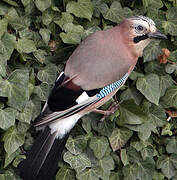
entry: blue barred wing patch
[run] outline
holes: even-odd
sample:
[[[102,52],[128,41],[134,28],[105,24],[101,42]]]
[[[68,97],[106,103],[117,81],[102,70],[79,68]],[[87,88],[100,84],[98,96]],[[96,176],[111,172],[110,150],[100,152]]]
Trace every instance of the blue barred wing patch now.
[[[99,94],[97,94],[97,96],[99,99],[103,98],[108,95],[108,94],[112,92],[116,89],[123,85],[128,77],[129,75],[129,73],[126,73],[121,79],[111,84],[106,86],[100,90]]]

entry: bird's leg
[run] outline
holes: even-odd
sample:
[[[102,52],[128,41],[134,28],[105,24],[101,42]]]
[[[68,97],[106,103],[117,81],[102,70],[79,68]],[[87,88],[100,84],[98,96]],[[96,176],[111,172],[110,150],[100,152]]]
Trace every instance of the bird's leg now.
[[[104,115],[100,120],[100,121],[104,121],[106,117],[110,116],[111,114],[115,113],[115,112],[120,104],[116,101],[114,101],[108,109],[109,110],[106,110],[94,109],[93,112],[98,113]]]

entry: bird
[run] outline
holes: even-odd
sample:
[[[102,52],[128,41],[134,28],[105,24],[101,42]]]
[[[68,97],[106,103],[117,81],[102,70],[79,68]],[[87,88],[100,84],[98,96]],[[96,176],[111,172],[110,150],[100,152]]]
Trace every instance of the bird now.
[[[33,126],[38,130],[42,131],[39,137],[35,141],[31,149],[26,153],[26,158],[19,163],[18,168],[20,177],[24,180],[49,180],[53,179],[58,168],[58,162],[61,160],[63,151],[71,130],[82,116],[91,112],[98,108],[113,97],[119,89],[126,81],[130,74],[133,70],[137,62],[138,58],[142,56],[144,48],[150,43],[152,39],[166,39],[166,36],[157,30],[155,22],[150,18],[143,16],[134,16],[124,19],[120,24],[108,29],[95,32],[86,37],[77,47],[68,59],[64,70],[57,78],[46,102],[41,112],[34,122]]]

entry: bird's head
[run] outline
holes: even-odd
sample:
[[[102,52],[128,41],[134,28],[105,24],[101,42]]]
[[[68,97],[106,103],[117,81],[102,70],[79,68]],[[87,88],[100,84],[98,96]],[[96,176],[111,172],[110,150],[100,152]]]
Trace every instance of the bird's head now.
[[[132,46],[134,47],[136,52],[141,55],[143,51],[144,48],[148,45],[152,38],[153,39],[166,39],[167,37],[163,34],[157,30],[156,26],[153,20],[147,17],[141,16],[136,16],[129,18],[124,21],[123,24],[125,24],[125,28],[129,30],[123,32],[130,45],[134,45]]]

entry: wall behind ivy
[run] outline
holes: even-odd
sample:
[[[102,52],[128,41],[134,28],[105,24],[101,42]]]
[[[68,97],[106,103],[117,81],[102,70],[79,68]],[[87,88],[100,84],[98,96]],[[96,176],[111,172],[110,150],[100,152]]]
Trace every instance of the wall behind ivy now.
[[[56,180],[97,180],[101,179],[106,180],[152,180],[177,179],[177,101],[177,0],[77,0],[0,0],[0,7],[0,180],[20,179],[16,174],[16,167],[20,160],[25,157],[25,153],[30,147],[38,134],[30,124],[40,112],[57,76],[63,69],[68,58],[80,42],[91,33],[103,29],[107,29],[120,23],[123,18],[135,15],[146,15],[155,21],[159,30],[163,32],[168,36],[168,40],[162,41],[154,41],[144,50],[144,57],[140,58],[135,69],[122,89],[118,92],[116,97],[120,103],[119,110],[103,122],[99,122],[102,116],[92,113],[83,117],[72,131],[67,143],[63,159],[59,164],[60,169],[56,176]],[[101,108],[106,110],[113,101],[112,100]]]

